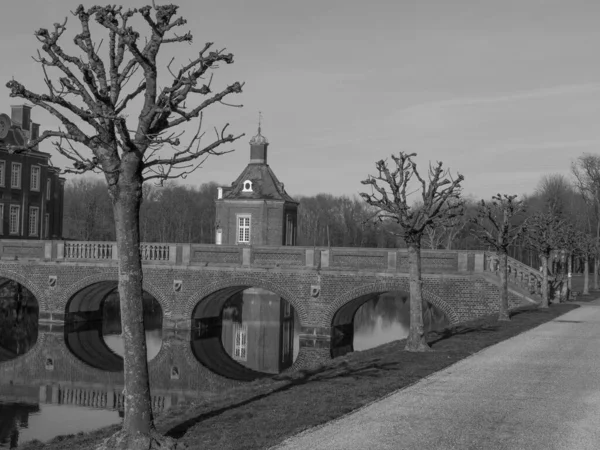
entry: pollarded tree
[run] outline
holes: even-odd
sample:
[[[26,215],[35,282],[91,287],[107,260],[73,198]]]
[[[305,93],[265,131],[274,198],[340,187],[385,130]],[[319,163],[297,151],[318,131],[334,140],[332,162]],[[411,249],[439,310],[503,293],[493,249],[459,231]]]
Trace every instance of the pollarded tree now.
[[[541,308],[548,308],[549,304],[548,288],[549,284],[548,273],[548,262],[551,255],[552,251],[561,249],[565,244],[564,235],[565,221],[556,215],[550,212],[544,213],[536,213],[528,218],[527,231],[525,235],[525,242],[530,248],[538,253],[542,262],[542,297]]]
[[[516,200],[517,195],[498,194],[492,197],[492,201],[487,203],[482,199],[478,206],[477,215],[470,220],[475,226],[472,232],[481,242],[490,246],[494,249],[499,262],[499,268],[501,284],[501,290],[498,320],[510,320],[508,308],[508,248],[520,239],[524,232],[526,225],[524,220],[516,221],[515,217],[525,212],[525,206],[523,200]]]
[[[584,276],[583,295],[589,295],[589,264],[590,258],[594,257],[597,253],[597,243],[596,238],[585,232],[578,230],[576,233],[576,243],[575,250],[576,254],[582,258],[584,262]]]
[[[576,185],[583,198],[593,211],[594,224],[593,226],[590,219],[590,230],[594,225],[597,248],[600,250],[600,155],[588,154],[583,154],[576,161],[572,163],[571,169],[576,181]],[[594,254],[594,289],[600,289],[599,277],[600,269],[600,254]]]
[[[174,60],[162,66],[158,61],[159,53],[167,46],[192,43],[192,33],[176,33],[187,21],[177,15],[178,5],[157,5],[128,10],[114,5],[85,7],[81,4],[73,13],[80,31],[74,38],[74,52],[63,44],[67,21],[55,24],[52,30],[40,29],[34,34],[42,44],[36,60],[43,70],[47,93],[34,93],[15,79],[7,83],[11,97],[19,97],[44,109],[60,121],[60,128],[46,131],[38,138],[12,151],[24,151],[47,139],[55,138],[54,149],[74,162],[70,173],[101,172],[106,180],[114,214],[119,263],[118,276],[124,346],[125,414],[122,430],[104,444],[108,448],[145,449],[159,447],[172,448],[173,442],[158,435],[154,428],[150,396],[142,304],[142,271],[139,242],[139,216],[143,182],[153,179],[160,181],[184,175],[195,169],[209,155],[221,155],[220,147],[241,137],[226,133],[227,124],[209,142],[201,130],[203,113],[209,106],[222,103],[227,96],[242,92],[242,84],[235,82],[214,91],[211,72],[221,63],[232,64],[233,55],[222,50],[212,50],[212,43],[206,43],[194,57],[176,69],[172,68]],[[197,131],[183,144],[181,126],[197,118]],[[135,30],[133,24],[147,29],[146,36]]]
[[[427,351],[429,347],[425,339],[422,304],[421,251],[421,240],[427,227],[433,227],[463,213],[463,205],[461,201],[461,183],[465,178],[459,174],[454,180],[447,169],[443,169],[441,161],[429,168],[427,181],[419,174],[416,163],[412,160],[416,153],[410,154],[401,151],[398,156],[391,155],[394,164],[391,168],[386,160],[376,162],[377,176],[371,175],[360,183],[372,186],[372,192],[359,194],[365,201],[379,210],[378,219],[383,222],[388,220],[397,223],[400,229],[400,235],[407,244],[408,250],[410,297],[410,327],[406,347],[407,351]],[[410,195],[414,192],[419,192],[419,198],[411,201]]]

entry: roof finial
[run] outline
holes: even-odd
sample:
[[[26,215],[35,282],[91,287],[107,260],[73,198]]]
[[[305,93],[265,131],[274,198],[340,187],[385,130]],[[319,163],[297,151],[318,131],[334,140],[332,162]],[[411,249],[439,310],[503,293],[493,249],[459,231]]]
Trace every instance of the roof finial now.
[[[268,140],[261,134],[262,120],[262,113],[263,112],[259,111],[258,122],[258,133],[250,140],[250,144],[253,145],[266,145],[268,144]]]

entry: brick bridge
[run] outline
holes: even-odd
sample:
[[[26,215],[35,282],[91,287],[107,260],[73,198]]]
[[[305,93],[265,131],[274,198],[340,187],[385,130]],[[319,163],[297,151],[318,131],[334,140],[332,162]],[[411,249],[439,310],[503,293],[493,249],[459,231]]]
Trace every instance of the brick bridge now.
[[[208,323],[219,318],[223,303],[235,293],[250,287],[258,287],[274,292],[293,305],[301,322],[299,355],[291,369],[310,366],[331,357],[333,344],[349,327],[358,308],[377,294],[393,291],[408,292],[408,266],[406,249],[292,247],[249,247],[191,244],[142,244],[141,252],[144,263],[144,290],[157,300],[163,310],[163,329],[190,330],[204,321]],[[116,244],[107,242],[37,241],[0,240],[0,276],[19,282],[33,293],[40,305],[40,324],[64,324],[72,319],[92,317],[100,311],[102,294],[115,288],[118,274]],[[422,255],[424,299],[444,312],[451,325],[495,312],[500,294],[494,259],[484,251],[435,251],[423,250]],[[535,302],[540,289],[541,273],[510,258],[510,307]],[[232,371],[238,370],[237,379],[246,379],[246,374],[239,364],[222,356],[221,364],[233,363]],[[214,349],[194,348],[195,354],[215,354]],[[70,349],[80,345],[71,341]]]

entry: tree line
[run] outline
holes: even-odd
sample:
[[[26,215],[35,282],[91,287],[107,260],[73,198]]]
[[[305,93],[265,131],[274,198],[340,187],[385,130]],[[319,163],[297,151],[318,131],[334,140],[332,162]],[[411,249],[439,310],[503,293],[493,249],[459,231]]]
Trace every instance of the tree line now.
[[[301,246],[402,248],[407,246],[398,236],[399,224],[374,220],[378,211],[358,196],[336,195],[321,193],[313,196],[295,196],[299,203],[297,244]],[[141,240],[145,242],[181,242],[215,244],[215,202],[218,184],[211,182],[193,186],[167,182],[162,186],[144,184],[140,215]],[[112,206],[102,179],[80,177],[70,179],[65,185],[64,234],[65,239],[89,241],[108,241],[115,240]],[[541,178],[534,192],[521,197],[529,213],[539,212],[549,208],[557,214],[575,219],[579,227],[589,233],[598,233],[598,202],[588,195],[590,190],[579,183],[576,177],[570,178],[561,174],[549,174]],[[423,237],[423,247],[430,249],[485,249],[490,247],[474,236],[475,224],[471,221],[477,214],[480,201],[471,196],[461,197],[464,213],[437,227],[426,227]],[[532,267],[538,267],[542,264],[537,254],[521,239],[511,243],[507,250],[508,255]],[[582,271],[582,263],[576,260],[575,271]],[[581,179],[585,186],[592,181]]]

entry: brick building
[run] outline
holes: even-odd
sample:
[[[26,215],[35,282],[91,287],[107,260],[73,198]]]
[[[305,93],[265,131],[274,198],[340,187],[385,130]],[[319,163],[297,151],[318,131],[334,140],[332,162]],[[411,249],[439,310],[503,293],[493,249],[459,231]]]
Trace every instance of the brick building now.
[[[279,246],[296,244],[297,226],[297,214],[298,202],[289,196],[284,189],[284,184],[279,181],[267,163],[267,149],[269,144],[266,137],[262,136],[260,125],[257,134],[250,141],[250,159],[249,163],[236,180],[228,187],[219,187],[216,202],[216,212],[217,230],[216,243],[226,245],[270,245]]]
[[[64,178],[59,177],[59,169],[50,165],[50,154],[35,149],[20,153],[8,153],[7,145],[23,145],[30,140],[39,137],[39,124],[31,122],[31,107],[24,105],[12,106],[11,116],[0,113],[0,239],[57,239],[62,237],[62,226],[64,191]]]
[[[258,245],[291,246],[296,245],[298,202],[289,196],[267,163],[268,140],[261,133],[260,124],[257,135],[250,140],[250,162],[230,187],[219,187],[216,202],[217,244],[228,245]],[[252,288],[239,293],[240,307],[239,315],[243,320],[223,324],[222,344],[233,359],[248,367],[261,372],[278,373],[293,364],[294,326],[294,308],[280,296],[264,289]]]

